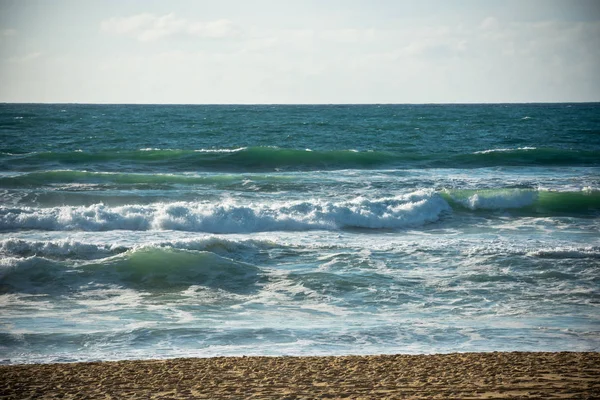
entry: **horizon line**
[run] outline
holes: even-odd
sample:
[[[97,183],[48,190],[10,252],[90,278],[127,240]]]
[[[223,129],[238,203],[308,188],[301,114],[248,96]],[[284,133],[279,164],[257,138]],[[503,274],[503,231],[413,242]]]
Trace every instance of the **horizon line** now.
[[[408,102],[404,103],[379,102],[365,103],[161,103],[107,102],[19,102],[21,101],[14,102],[0,101],[0,105],[146,105],[165,106],[169,105],[174,106],[343,106],[341,105],[352,106],[389,105],[521,105],[550,104],[593,104],[600,103],[600,99],[593,101],[539,101],[517,102],[426,102],[412,103]]]

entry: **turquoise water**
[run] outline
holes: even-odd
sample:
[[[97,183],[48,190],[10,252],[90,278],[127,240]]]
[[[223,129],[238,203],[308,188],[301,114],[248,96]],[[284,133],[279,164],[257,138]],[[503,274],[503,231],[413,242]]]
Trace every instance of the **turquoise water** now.
[[[154,105],[0,105],[0,362],[14,363],[233,355],[320,355],[515,350],[599,350],[600,339],[600,104],[446,105],[178,106]]]

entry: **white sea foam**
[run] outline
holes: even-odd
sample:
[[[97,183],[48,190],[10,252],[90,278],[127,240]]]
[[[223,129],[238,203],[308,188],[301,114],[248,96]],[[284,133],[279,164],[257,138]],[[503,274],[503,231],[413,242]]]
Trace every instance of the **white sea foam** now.
[[[529,256],[541,258],[563,259],[576,258],[600,258],[600,247],[594,246],[590,246],[586,247],[559,247],[547,249],[540,249],[526,253]]]
[[[246,147],[239,147],[241,148],[227,149],[201,149],[193,150],[194,152],[205,153],[229,153],[238,152],[247,149]],[[145,148],[140,148],[139,151],[181,151],[180,149],[158,148],[149,147]]]
[[[242,151],[247,149],[247,147],[239,147],[241,148],[229,149],[202,149],[194,150],[195,152],[204,153],[232,153]]]
[[[39,266],[47,265],[50,261],[44,258],[35,256],[25,257],[5,257],[0,257],[0,280],[13,271],[18,270],[34,269]]]
[[[474,154],[486,154],[498,152],[502,152],[521,151],[525,151],[534,150],[538,149],[535,147],[520,147],[518,148],[506,148],[492,149],[474,152]]]
[[[16,208],[0,207],[0,230],[30,229],[47,230],[72,230],[95,231],[118,230],[173,230],[218,233],[252,232],[281,230],[286,231],[317,229],[363,228],[388,229],[418,226],[438,220],[443,213],[452,211],[450,206],[440,195],[432,191],[418,191],[410,194],[372,200],[364,198],[339,202],[315,200],[288,202],[238,204],[228,200],[220,204],[183,202],[111,207],[101,204],[78,207],[69,206],[48,208]]]
[[[121,247],[112,245],[104,245],[88,244],[70,240],[40,241],[30,241],[19,239],[5,239],[0,242],[0,254],[21,257],[26,257],[34,255],[50,258],[66,258],[89,259],[102,258],[127,250]]]
[[[133,309],[142,305],[143,293],[132,289],[115,286],[110,287],[102,287],[92,288],[80,292],[74,295],[74,301],[80,305],[102,312],[117,311],[125,309]]]
[[[588,186],[586,186],[581,189],[581,190],[583,193],[590,194],[595,193],[600,191],[600,189],[596,187]]]

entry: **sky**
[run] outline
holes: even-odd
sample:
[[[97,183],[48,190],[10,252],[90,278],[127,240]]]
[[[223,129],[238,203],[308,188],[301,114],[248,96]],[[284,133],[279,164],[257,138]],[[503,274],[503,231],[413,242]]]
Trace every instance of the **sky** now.
[[[241,0],[53,0],[0,0],[0,102],[210,104],[450,103],[561,102],[600,101],[600,0]]]

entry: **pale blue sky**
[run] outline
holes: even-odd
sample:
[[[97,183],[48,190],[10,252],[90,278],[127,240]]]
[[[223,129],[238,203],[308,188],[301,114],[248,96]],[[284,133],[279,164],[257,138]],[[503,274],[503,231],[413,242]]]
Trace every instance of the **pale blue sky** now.
[[[445,1],[339,0],[241,0],[99,1],[85,0],[0,0],[0,102],[162,103],[408,103],[600,101],[600,0]]]

